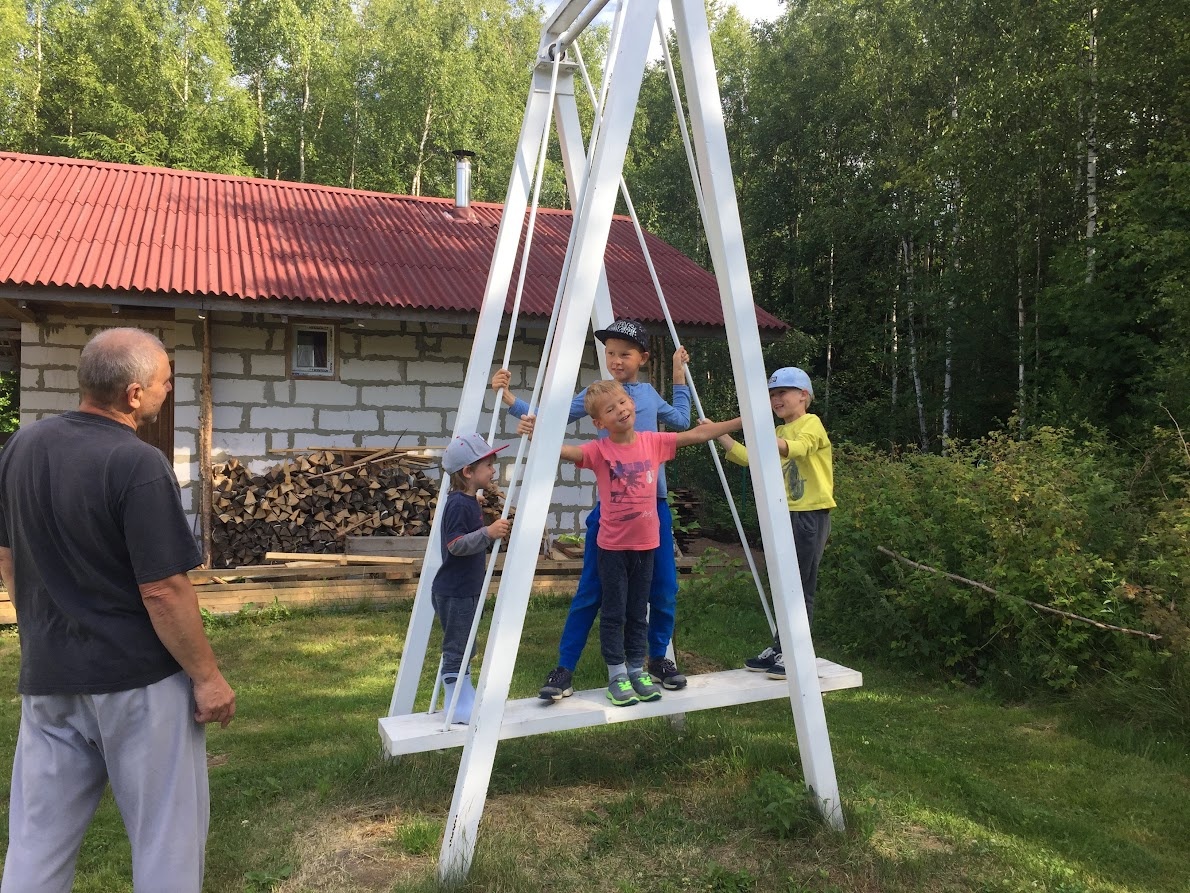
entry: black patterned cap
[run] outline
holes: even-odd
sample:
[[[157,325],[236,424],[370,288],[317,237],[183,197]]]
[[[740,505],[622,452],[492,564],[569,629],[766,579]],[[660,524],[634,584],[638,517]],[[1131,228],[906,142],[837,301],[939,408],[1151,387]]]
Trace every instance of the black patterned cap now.
[[[616,338],[633,342],[639,346],[642,351],[648,352],[648,346],[649,334],[644,325],[638,321],[626,319],[616,319],[608,328],[596,331],[594,335],[602,343],[606,343],[609,338]]]

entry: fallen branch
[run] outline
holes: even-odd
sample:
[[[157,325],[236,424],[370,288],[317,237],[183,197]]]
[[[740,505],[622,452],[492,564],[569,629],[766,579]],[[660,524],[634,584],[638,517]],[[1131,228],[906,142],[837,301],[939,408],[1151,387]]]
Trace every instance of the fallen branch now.
[[[1106,624],[1083,616],[1053,608],[1018,596],[1001,593],[986,584],[943,571],[933,567],[913,561],[883,546],[877,546],[878,551],[914,568],[942,575],[949,579],[981,590],[999,598],[1016,598],[1037,610],[1091,625],[1104,630],[1116,631],[1157,641],[1161,639],[1161,635],[1143,631]]]

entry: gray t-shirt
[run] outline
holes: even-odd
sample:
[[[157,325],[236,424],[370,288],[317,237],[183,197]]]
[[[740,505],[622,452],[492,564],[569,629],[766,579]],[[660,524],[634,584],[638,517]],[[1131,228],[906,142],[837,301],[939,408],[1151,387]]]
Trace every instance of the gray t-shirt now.
[[[10,593],[17,615],[21,647],[20,694],[104,694],[148,686],[181,669],[156,635],[137,586],[190,570],[201,562],[201,552],[186,522],[174,473],[160,451],[138,439],[130,427],[93,413],[69,412],[26,426],[13,435],[0,454],[0,544],[13,550],[14,592]]]

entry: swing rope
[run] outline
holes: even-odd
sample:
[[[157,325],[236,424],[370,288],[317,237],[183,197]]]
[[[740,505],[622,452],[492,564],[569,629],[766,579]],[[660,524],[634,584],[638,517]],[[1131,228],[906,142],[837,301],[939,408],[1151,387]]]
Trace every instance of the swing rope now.
[[[727,481],[725,471],[714,443],[708,443],[708,448],[722,486],[771,633],[776,634],[776,624],[736,504]],[[645,238],[644,232],[625,180],[621,175],[620,188],[671,338],[677,349],[682,346]],[[695,190],[702,220],[706,220],[703,196],[684,121],[685,113],[679,97],[675,92],[676,107],[695,185]],[[689,370],[689,365],[683,363],[698,418],[705,418],[703,407]],[[595,101],[587,71],[579,48],[575,46],[576,60],[589,97]],[[673,70],[659,16],[657,29],[660,33],[672,85],[676,89]]]

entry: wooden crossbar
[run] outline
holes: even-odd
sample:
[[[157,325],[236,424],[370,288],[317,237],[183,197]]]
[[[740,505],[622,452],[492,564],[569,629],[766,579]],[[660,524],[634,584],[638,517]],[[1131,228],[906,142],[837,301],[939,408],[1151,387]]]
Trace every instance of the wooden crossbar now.
[[[616,707],[607,700],[604,688],[575,692],[573,696],[553,703],[534,698],[507,701],[499,736],[501,740],[610,724],[777,699],[789,698],[788,684],[766,678],[765,674],[738,669],[691,676],[685,690],[665,691],[661,700],[624,707]],[[379,719],[379,729],[385,754],[394,756],[463,746],[468,727],[456,724],[446,731],[442,730],[443,714],[438,712],[434,714],[418,713]],[[820,688],[824,692],[862,686],[862,673],[818,657],[817,665]]]

